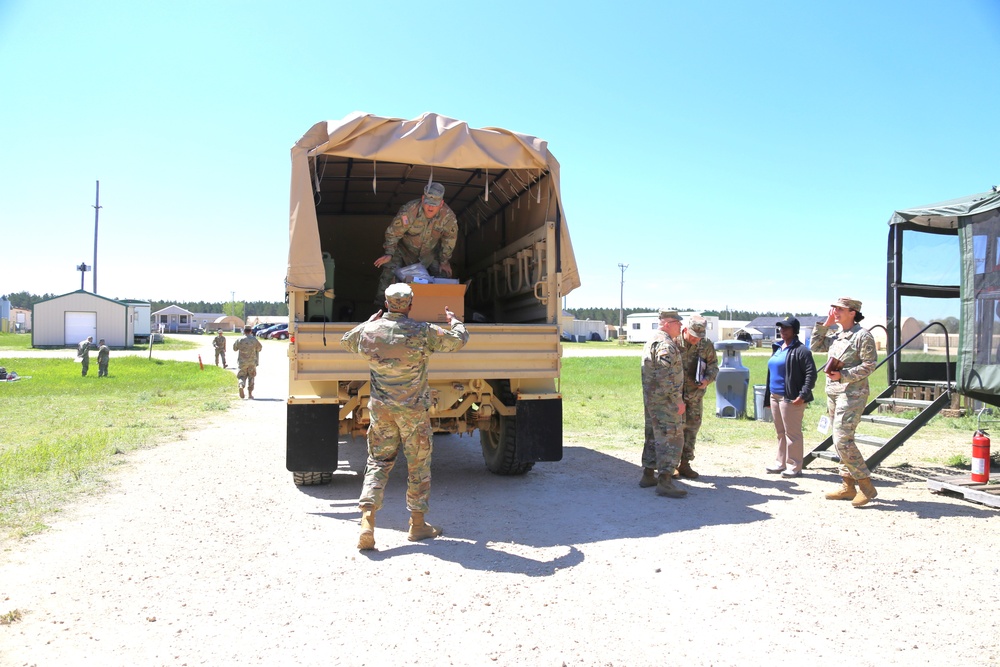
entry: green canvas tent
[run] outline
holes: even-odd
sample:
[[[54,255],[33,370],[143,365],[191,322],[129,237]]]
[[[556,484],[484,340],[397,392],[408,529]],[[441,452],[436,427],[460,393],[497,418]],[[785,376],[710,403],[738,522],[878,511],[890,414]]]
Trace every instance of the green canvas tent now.
[[[954,379],[957,392],[1000,407],[1000,186],[995,186],[988,192],[924,206],[894,212],[890,219],[887,273],[887,324],[889,349],[893,350],[904,342],[900,336],[902,321],[914,303],[932,300],[940,312],[949,301],[959,304],[959,349],[951,351],[951,360],[957,351],[957,364],[926,361],[908,362],[905,355],[897,355],[889,363],[889,382],[899,379],[934,380]]]

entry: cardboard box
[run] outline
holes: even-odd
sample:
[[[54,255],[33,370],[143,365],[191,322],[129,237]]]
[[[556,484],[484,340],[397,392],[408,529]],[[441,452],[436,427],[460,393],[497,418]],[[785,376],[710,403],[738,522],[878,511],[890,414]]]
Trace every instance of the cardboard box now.
[[[447,318],[444,311],[445,307],[449,307],[458,319],[464,321],[464,300],[466,285],[462,284],[429,284],[409,283],[414,294],[413,301],[409,317],[414,320],[437,323],[447,323]]]

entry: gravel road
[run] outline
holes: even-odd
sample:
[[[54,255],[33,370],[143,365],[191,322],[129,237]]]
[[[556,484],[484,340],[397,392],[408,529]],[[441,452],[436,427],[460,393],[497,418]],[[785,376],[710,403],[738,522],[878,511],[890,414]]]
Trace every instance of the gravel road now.
[[[483,466],[476,438],[436,437],[430,520],[445,527],[443,538],[414,544],[406,541],[405,474],[394,471],[376,529],[377,552],[355,550],[364,444],[360,439],[342,441],[340,467],[331,486],[296,488],[284,468],[285,344],[266,342],[255,401],[247,401],[178,440],[130,455],[104,493],[68,507],[41,536],[6,544],[0,558],[0,614],[19,609],[22,620],[0,627],[0,665],[553,665],[1000,665],[1000,633],[993,621],[1000,592],[1000,511],[929,492],[923,482],[879,476],[879,500],[863,509],[821,498],[835,484],[832,469],[807,470],[802,478],[786,481],[762,474],[767,455],[737,445],[699,449],[701,479],[688,483],[689,497],[672,501],[639,487],[639,451],[617,456],[592,450],[589,442],[567,442],[563,462],[539,464],[523,478],[493,477]]]

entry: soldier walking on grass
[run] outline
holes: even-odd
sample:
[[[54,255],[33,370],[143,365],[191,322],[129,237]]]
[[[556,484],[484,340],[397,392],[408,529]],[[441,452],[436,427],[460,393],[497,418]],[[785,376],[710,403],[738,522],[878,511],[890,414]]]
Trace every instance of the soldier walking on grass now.
[[[221,330],[216,333],[218,334],[213,340],[213,345],[215,353],[215,365],[218,366],[221,359],[223,369],[227,368],[226,359],[226,340]]]
[[[100,339],[97,358],[98,364],[98,377],[108,377],[108,369],[109,365],[110,351],[104,340],[106,339]]]
[[[243,331],[245,336],[233,343],[233,350],[238,352],[238,367],[237,378],[239,382],[239,397],[245,399],[244,388],[246,388],[249,398],[253,399],[253,392],[255,385],[256,370],[259,360],[259,353],[262,347],[261,343],[252,334],[252,327],[246,325]]]
[[[385,289],[386,315],[380,309],[368,321],[357,326],[343,336],[341,346],[365,358],[369,362],[371,386],[370,422],[367,434],[368,458],[359,506],[362,516],[358,550],[375,549],[374,530],[376,512],[382,508],[385,486],[401,447],[406,458],[408,470],[406,503],[411,515],[408,539],[414,541],[437,537],[444,531],[424,522],[424,516],[428,509],[431,478],[432,432],[429,414],[431,399],[427,375],[428,359],[433,352],[459,350],[467,343],[468,335],[464,325],[448,307],[444,308],[451,330],[429,323],[409,319],[413,293],[408,284],[396,283]]]
[[[674,485],[672,477],[680,462],[684,443],[683,437],[685,405],[683,398],[683,387],[684,379],[681,350],[676,340],[681,332],[681,319],[677,312],[672,310],[660,310],[659,315],[659,329],[643,348],[641,371],[645,425],[645,439],[642,455],[643,474],[639,483],[640,487],[656,486],[657,495],[675,498],[683,498],[688,492]]]
[[[703,400],[707,388],[717,377],[719,370],[716,351],[712,342],[706,338],[707,320],[700,316],[690,316],[677,341],[681,350],[684,375],[683,398],[686,408],[684,414],[684,443],[680,464],[673,474],[674,478],[681,477],[695,480],[699,475],[689,464],[695,457],[695,443],[703,420]]]
[[[81,368],[83,378],[87,375],[89,368],[89,352],[94,347],[92,335],[87,337],[87,338],[79,343],[77,349],[77,355],[81,360]]]

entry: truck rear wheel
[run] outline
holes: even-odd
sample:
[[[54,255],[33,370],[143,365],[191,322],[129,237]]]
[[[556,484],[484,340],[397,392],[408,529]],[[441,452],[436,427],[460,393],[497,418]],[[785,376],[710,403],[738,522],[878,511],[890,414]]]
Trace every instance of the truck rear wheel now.
[[[494,414],[491,420],[491,427],[489,431],[480,431],[481,445],[486,467],[495,474],[507,476],[522,475],[533,469],[533,462],[519,462],[516,458],[516,418]],[[512,405],[515,401],[514,397],[510,390],[508,381],[501,381],[493,384],[497,397],[506,405]]]
[[[332,479],[332,472],[293,472],[293,479],[296,486],[302,486],[325,485],[331,483]]]

